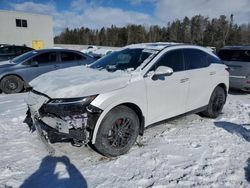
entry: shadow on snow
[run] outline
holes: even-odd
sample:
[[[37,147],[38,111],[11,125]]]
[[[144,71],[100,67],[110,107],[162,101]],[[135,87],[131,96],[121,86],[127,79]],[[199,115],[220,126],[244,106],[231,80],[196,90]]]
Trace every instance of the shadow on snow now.
[[[28,177],[20,187],[21,188],[28,188],[32,187],[41,188],[47,187],[46,188],[78,188],[87,188],[87,183],[85,179],[75,166],[70,162],[69,158],[65,156],[59,157],[46,156],[42,161],[38,170],[35,172],[29,177]],[[56,167],[58,163],[60,163],[64,165],[66,170],[62,172],[64,177],[60,177],[58,172],[56,172]],[[65,176],[66,173],[66,178]]]

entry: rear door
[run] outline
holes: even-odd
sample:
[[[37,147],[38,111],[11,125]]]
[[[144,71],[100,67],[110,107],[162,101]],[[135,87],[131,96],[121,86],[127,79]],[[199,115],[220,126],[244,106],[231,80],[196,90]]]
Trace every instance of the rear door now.
[[[240,78],[244,78],[249,75],[250,75],[250,50],[231,49],[223,49],[225,50],[220,50],[218,54],[219,56],[230,69],[230,76],[233,77]]]
[[[208,104],[208,101],[212,92],[214,88],[214,83],[213,79],[215,78],[217,73],[215,69],[208,64],[207,57],[208,57],[207,53],[202,51],[203,50],[189,48],[191,49],[185,49],[183,50],[186,67],[188,71],[190,76],[190,80],[188,96],[186,107],[186,111],[191,111],[202,107]]]

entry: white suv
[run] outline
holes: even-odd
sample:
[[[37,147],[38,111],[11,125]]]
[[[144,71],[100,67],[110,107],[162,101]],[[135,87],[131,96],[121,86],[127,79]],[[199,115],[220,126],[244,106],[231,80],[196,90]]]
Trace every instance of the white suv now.
[[[220,114],[225,103],[228,90],[229,76],[228,69],[217,56],[208,49],[199,46],[168,43],[152,43],[148,44],[131,45],[124,48],[100,59],[88,67],[77,67],[56,71],[42,75],[30,83],[34,87],[27,98],[28,108],[26,123],[35,128],[52,153],[53,151],[47,141],[51,143],[69,139],[75,144],[79,145],[88,143],[104,156],[113,157],[126,153],[132,146],[139,135],[143,135],[145,127],[163,120],[187,113],[199,113],[208,117],[215,118]]]

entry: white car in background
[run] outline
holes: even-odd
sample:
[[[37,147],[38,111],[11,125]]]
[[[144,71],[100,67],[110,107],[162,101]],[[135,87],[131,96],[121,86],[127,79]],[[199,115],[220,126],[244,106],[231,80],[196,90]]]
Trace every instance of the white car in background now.
[[[115,50],[104,47],[90,46],[89,46],[87,47],[89,48],[81,50],[81,52],[92,56],[98,59],[113,52]]]
[[[76,145],[88,143],[100,153],[109,157],[119,156],[129,151],[139,135],[143,135],[144,129],[151,124],[183,114],[201,112],[205,117],[216,118],[221,112],[225,103],[228,91],[229,73],[227,68],[218,57],[207,48],[191,45],[168,43],[151,43],[127,46],[122,49],[104,57],[95,62],[88,67],[71,68],[44,74],[30,83],[34,87],[27,99],[29,109],[26,121],[31,127],[35,127],[45,144],[53,153],[52,147],[47,142],[53,143],[65,139],[71,139]]]

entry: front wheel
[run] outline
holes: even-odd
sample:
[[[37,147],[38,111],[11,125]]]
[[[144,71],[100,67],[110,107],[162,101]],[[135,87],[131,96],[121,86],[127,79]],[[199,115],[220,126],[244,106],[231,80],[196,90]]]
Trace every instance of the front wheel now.
[[[214,90],[210,98],[210,100],[207,108],[206,111],[202,112],[202,116],[203,115],[210,118],[217,118],[220,114],[221,113],[226,100],[226,94],[225,90],[221,87],[217,86]]]
[[[97,134],[96,141],[94,145],[95,149],[102,154],[108,157],[115,157],[127,153],[136,141],[139,134],[139,119],[136,113],[131,109],[125,106],[119,106],[114,108],[106,115],[101,124]]]
[[[12,75],[8,76],[7,76],[3,78],[0,84],[0,90],[6,94],[17,93],[21,92],[22,91],[24,86],[23,82],[19,77]]]

